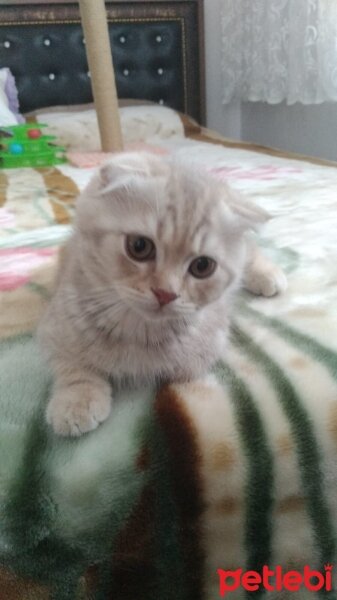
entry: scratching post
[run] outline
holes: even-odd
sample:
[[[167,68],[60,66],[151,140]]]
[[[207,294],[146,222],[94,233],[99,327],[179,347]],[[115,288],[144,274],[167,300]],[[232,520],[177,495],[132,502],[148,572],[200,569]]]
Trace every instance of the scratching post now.
[[[102,152],[117,152],[123,149],[121,129],[114,72],[105,6],[104,0],[79,0],[82,24],[86,43],[86,49],[94,99],[98,120],[102,148]]]

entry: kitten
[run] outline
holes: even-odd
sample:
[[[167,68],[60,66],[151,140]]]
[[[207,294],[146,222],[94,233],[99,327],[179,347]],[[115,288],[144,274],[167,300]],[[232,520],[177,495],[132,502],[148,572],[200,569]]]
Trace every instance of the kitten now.
[[[101,168],[78,199],[74,233],[67,245],[55,292],[39,329],[39,340],[52,368],[55,379],[53,393],[47,409],[47,419],[56,433],[63,435],[78,435],[93,429],[109,415],[111,404],[111,380],[117,384],[126,379],[136,384],[169,381],[186,381],[204,374],[224,351],[232,298],[242,279],[253,292],[271,296],[286,287],[283,273],[259,253],[246,239],[246,232],[264,222],[268,217],[264,211],[244,200],[229,188],[198,168],[184,166],[171,158],[161,158],[148,154],[122,153]]]

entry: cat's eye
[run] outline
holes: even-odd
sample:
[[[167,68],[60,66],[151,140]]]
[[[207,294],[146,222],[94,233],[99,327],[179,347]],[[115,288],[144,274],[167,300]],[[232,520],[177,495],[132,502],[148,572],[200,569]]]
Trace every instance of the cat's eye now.
[[[213,259],[205,256],[202,256],[197,258],[192,261],[189,267],[189,273],[195,277],[195,278],[202,279],[210,277],[214,272],[216,268],[217,264]]]
[[[137,261],[147,261],[155,259],[156,251],[155,246],[153,242],[149,238],[134,234],[136,235],[126,235],[126,250],[129,256],[133,259]]]

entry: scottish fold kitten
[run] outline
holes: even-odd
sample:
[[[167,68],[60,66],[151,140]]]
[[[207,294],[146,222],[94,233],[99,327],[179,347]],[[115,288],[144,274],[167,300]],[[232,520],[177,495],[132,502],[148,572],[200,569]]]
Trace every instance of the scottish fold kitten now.
[[[50,362],[54,376],[54,390],[47,409],[47,419],[56,433],[63,435],[78,435],[93,429],[108,417],[111,407],[111,384],[129,380],[136,384],[169,381],[186,381],[204,374],[224,351],[232,298],[242,281],[253,292],[271,296],[286,287],[283,273],[262,256],[247,238],[246,233],[267,220],[267,213],[248,202],[198,167],[187,167],[171,158],[160,158],[146,153],[134,154],[122,153],[101,168],[78,199],[74,233],[66,247],[54,296],[40,326],[39,337],[44,352]]]

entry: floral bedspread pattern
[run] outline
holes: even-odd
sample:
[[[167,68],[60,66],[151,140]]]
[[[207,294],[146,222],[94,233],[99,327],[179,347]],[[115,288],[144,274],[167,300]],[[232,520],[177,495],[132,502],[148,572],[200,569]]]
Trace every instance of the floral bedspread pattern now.
[[[70,175],[76,170],[67,165],[62,173],[59,169],[17,169],[0,171],[0,338],[31,330],[39,315],[48,295],[46,288],[50,287],[53,278],[58,249],[69,235],[75,200],[80,188],[84,186],[90,175],[90,170],[79,172],[77,178]]]

